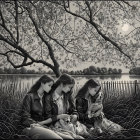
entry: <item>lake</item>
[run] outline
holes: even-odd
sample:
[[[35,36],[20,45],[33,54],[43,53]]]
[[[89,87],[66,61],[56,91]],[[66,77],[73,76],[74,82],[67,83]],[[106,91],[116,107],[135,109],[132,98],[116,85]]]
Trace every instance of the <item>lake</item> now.
[[[121,75],[89,75],[73,76],[75,79],[77,85],[83,85],[88,79],[92,78],[100,82],[109,81],[109,82],[114,81],[136,81],[134,80],[140,81],[140,76],[136,75],[123,74]],[[0,80],[2,84],[7,83],[7,84],[12,81],[20,82],[20,84],[24,86],[28,85],[28,87],[32,87],[30,86],[37,81],[41,75],[40,74],[28,75],[30,74],[24,75],[13,75],[7,74],[9,75],[4,74],[6,75],[0,75]],[[55,77],[54,79],[56,79]]]

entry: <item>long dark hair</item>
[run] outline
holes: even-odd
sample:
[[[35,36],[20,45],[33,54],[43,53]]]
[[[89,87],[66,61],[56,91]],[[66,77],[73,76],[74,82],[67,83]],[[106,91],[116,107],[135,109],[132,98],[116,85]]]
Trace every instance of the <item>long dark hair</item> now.
[[[74,84],[75,84],[75,82],[74,77],[73,79],[70,75],[66,74],[62,74],[55,83],[54,83],[50,92],[51,97],[52,95],[58,86],[62,83],[63,85]],[[70,91],[66,94],[62,94],[64,95],[64,106],[66,107],[66,111],[67,110],[71,109],[70,110],[74,107],[72,107],[73,105],[72,101],[73,102],[72,94],[73,92],[73,86]],[[68,104],[71,105],[71,108],[68,107]]]
[[[54,82],[53,78],[47,75],[44,75],[40,77],[39,80],[38,79],[34,85],[33,85],[28,93],[34,92],[38,92],[36,91],[40,88],[41,84],[41,83],[45,83],[44,84],[48,82],[52,82],[50,81]]]
[[[70,75],[66,74],[62,74],[54,84],[53,84],[51,92],[54,92],[57,87],[62,83],[63,85],[74,84],[75,84],[75,82],[74,77],[73,79]]]
[[[78,97],[83,98],[85,98],[85,96],[87,92],[89,87],[92,88],[97,88],[95,87],[100,86],[99,90],[97,92],[94,96],[91,96],[91,98],[92,102],[96,102],[95,101],[98,96],[99,91],[101,90],[101,86],[95,81],[93,79],[89,79],[79,91],[77,95],[76,94],[76,98],[80,98]]]

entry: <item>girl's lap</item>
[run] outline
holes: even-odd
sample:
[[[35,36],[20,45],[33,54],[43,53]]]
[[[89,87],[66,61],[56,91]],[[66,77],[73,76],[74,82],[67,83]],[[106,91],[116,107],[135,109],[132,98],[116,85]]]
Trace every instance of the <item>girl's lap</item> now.
[[[60,132],[56,131],[57,134],[64,139],[74,139],[71,135],[70,133],[64,132]]]
[[[28,136],[29,138],[36,139],[62,139],[62,137],[60,136],[52,130],[51,130],[47,128],[36,126],[34,127],[26,128],[23,130],[23,134]]]
[[[85,138],[79,135],[77,135],[72,132],[65,131],[57,132],[59,131],[55,132],[64,139],[83,139]]]
[[[33,126],[35,127],[26,128],[23,130],[23,134],[27,136],[32,139],[73,139],[77,138],[79,139],[83,139],[83,138],[79,136],[79,137],[75,135],[76,136],[72,135],[72,131],[71,133],[67,131],[57,131],[56,129],[52,130],[54,129],[49,129],[44,127],[38,126]]]

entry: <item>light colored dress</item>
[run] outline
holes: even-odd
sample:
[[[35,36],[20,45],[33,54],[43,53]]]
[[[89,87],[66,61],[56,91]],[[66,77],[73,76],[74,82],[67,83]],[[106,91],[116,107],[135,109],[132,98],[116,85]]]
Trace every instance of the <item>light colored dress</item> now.
[[[71,136],[75,139],[84,139],[82,136],[78,135],[76,129],[77,131],[78,127],[77,128],[75,123],[75,125],[70,122],[70,119],[69,121],[64,119],[62,119],[58,120],[52,127],[52,131],[53,129],[57,134],[61,136],[61,134],[65,134],[66,135]],[[63,93],[62,95],[60,95],[56,92],[54,92],[53,97],[53,101],[57,104],[58,108],[58,114],[64,114],[68,113],[66,112],[66,108],[64,104],[64,97]]]

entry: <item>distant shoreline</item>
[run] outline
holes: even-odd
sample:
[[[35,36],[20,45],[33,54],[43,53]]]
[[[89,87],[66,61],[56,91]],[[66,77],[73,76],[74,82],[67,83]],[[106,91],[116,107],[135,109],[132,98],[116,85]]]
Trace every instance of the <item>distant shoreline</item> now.
[[[132,74],[134,75],[132,75],[128,73],[123,73],[119,74],[101,74],[103,75],[95,74],[91,74],[87,75],[81,74],[83,75],[77,75],[73,74],[72,76],[117,76],[126,75],[135,76],[140,76],[138,75]],[[43,75],[48,73],[44,73],[40,74],[36,73],[37,74],[0,74],[0,76],[13,75],[17,75],[21,76],[19,75],[23,76],[28,75],[26,76],[30,76],[34,75],[32,76],[37,75]],[[54,75],[50,74],[49,74],[47,75],[56,76],[53,74]],[[70,73],[70,75],[71,75],[71,74]]]

